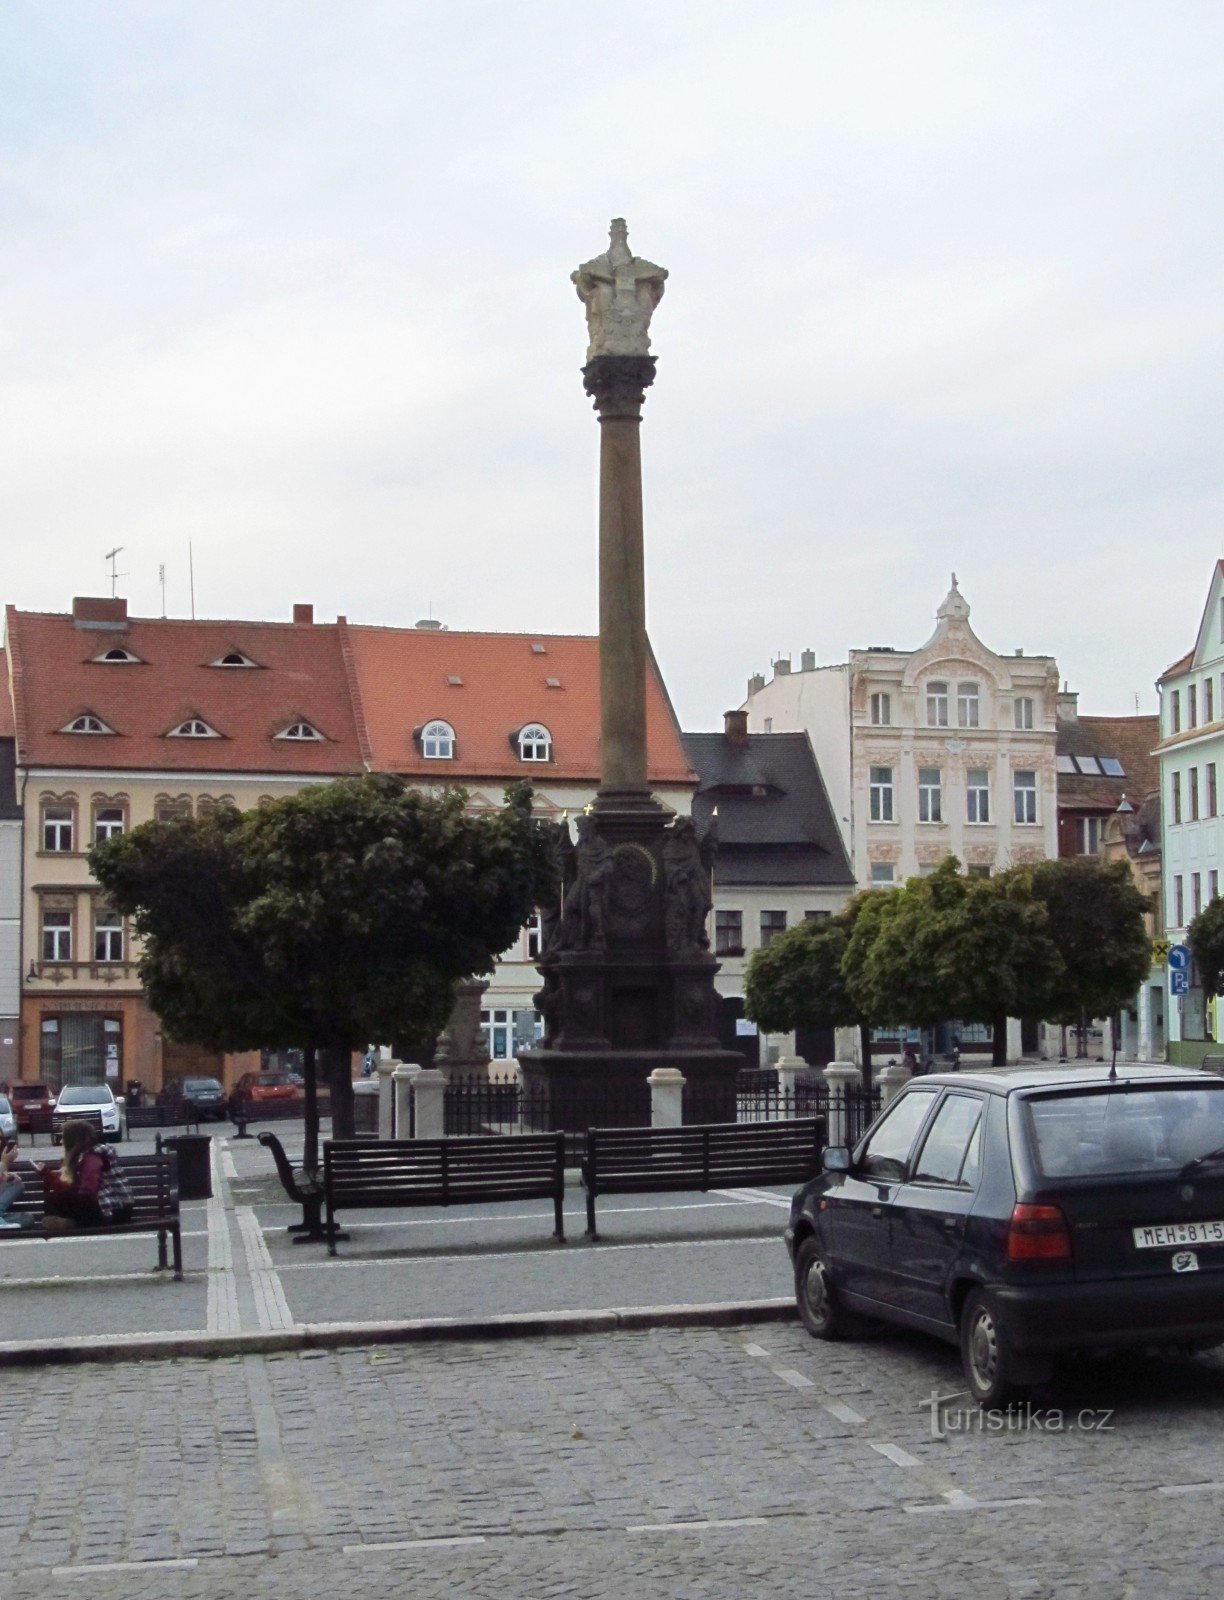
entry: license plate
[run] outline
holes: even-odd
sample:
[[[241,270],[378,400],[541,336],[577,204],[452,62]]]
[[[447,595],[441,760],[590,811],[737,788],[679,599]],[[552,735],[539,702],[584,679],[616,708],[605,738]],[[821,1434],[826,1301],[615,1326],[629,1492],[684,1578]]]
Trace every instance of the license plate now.
[[[1185,1246],[1212,1244],[1224,1244],[1224,1220],[1173,1223],[1133,1228],[1134,1243],[1136,1248],[1175,1248]]]

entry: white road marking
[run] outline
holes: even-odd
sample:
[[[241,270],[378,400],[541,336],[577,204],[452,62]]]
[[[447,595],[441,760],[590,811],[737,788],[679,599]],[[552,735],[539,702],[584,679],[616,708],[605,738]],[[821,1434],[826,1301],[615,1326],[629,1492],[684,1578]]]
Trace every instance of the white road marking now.
[[[905,1468],[920,1468],[923,1464],[919,1459],[898,1445],[887,1441],[873,1441],[867,1441],[870,1448],[888,1459],[898,1466]]]
[[[775,1374],[789,1384],[797,1388],[803,1388],[814,1387],[813,1380],[794,1369],[772,1368]]]
[[[992,1510],[1007,1509],[1020,1506],[1039,1506],[1044,1503],[1038,1497],[1020,1497],[995,1500],[979,1500],[958,1489],[943,1492],[943,1504],[907,1505],[903,1508],[907,1514],[932,1514],[961,1511]]]
[[[713,1192],[747,1203],[762,1203],[790,1211],[792,1199],[762,1190],[744,1188],[746,1189],[726,1189]]]
[[[482,1253],[478,1256],[380,1254],[376,1257],[358,1258],[327,1258],[316,1261],[294,1261],[281,1264],[279,1273],[301,1271],[330,1271],[338,1268],[382,1270],[390,1264],[414,1266],[448,1264],[470,1268],[472,1261],[523,1260],[525,1251],[519,1249]],[[749,1245],[758,1249],[762,1238],[753,1236],[736,1239],[723,1238],[617,1244],[601,1244],[596,1247],[601,1257],[616,1252],[697,1249],[717,1249],[721,1251]],[[573,1259],[573,1251],[541,1249],[527,1252],[533,1269],[546,1261],[565,1262]]]
[[[831,1400],[822,1402],[822,1407],[836,1419],[847,1424],[860,1425],[865,1423],[866,1418],[852,1408],[838,1401]]]
[[[1163,1486],[1158,1488],[1157,1492],[1165,1496],[1180,1496],[1204,1493],[1217,1493],[1224,1492],[1224,1483],[1219,1481],[1190,1484]]]
[[[89,1275],[51,1275],[40,1277],[18,1278],[7,1278],[0,1280],[0,1290],[77,1287],[126,1283],[145,1283],[160,1286],[174,1281],[171,1275],[149,1270]],[[191,1279],[200,1274],[187,1272],[184,1278]]]
[[[74,1566],[61,1566],[52,1568],[52,1575],[58,1577],[92,1576],[97,1574],[130,1572],[137,1573],[153,1569],[195,1569],[198,1565],[198,1558],[186,1558],[138,1560]]]
[[[401,1219],[352,1222],[346,1218],[344,1226],[347,1230],[383,1229],[417,1227],[436,1227],[461,1223],[470,1225],[487,1224],[491,1221],[520,1222],[550,1219],[553,1211],[541,1209],[530,1213],[450,1214],[434,1217],[405,1217]],[[623,1215],[642,1216],[651,1214],[701,1210],[738,1208],[757,1202],[736,1199],[681,1204],[670,1206],[600,1207],[599,1217]],[[300,1211],[300,1204],[278,1201],[262,1203],[256,1200],[259,1212],[278,1210]],[[565,1218],[585,1222],[585,1208],[574,1206],[563,1211]]]
[[[769,1358],[769,1352],[763,1347],[758,1344],[753,1343],[749,1343],[744,1346],[745,1353],[755,1358]]]
[[[762,1527],[767,1525],[767,1519],[760,1517],[748,1517],[744,1518],[714,1519],[652,1524],[628,1525],[625,1532],[634,1533],[686,1532],[713,1529],[747,1527]]]
[[[254,1293],[257,1317],[261,1330],[287,1329],[294,1326],[294,1320],[258,1221],[250,1207],[240,1207],[235,1210]]]
[[[367,1542],[342,1546],[342,1554],[353,1555],[376,1551],[398,1551],[478,1545],[486,1543],[485,1536],[455,1536],[382,1542]]]

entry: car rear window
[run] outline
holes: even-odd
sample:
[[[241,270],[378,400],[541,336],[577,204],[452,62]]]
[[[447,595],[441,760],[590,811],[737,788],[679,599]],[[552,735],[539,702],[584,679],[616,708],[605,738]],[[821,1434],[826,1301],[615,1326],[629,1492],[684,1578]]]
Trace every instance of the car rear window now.
[[[44,1085],[39,1084],[35,1085],[15,1086],[10,1091],[13,1101],[20,1101],[46,1098],[47,1091]]]
[[[274,1073],[268,1072],[259,1075],[252,1080],[257,1084],[280,1087],[293,1086],[295,1081],[289,1073]]]
[[[206,1091],[221,1091],[221,1085],[219,1081],[214,1079],[186,1079],[183,1084],[184,1091],[188,1093]]]
[[[1174,1087],[1145,1090],[1121,1089],[1035,1098],[1025,1101],[1031,1140],[1040,1173],[1046,1177],[1087,1176],[1098,1174],[1180,1170],[1189,1162],[1224,1147],[1224,1085],[1216,1087]]]

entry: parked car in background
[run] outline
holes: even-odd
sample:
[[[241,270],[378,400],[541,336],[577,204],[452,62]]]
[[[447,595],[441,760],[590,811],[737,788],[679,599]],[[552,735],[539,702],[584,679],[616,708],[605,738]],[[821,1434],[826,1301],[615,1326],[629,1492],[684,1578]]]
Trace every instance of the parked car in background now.
[[[979,1069],[925,1077],[910,1083],[854,1149],[833,1146],[824,1152],[824,1172],[795,1195],[787,1231],[801,1319],[816,1338],[850,1337],[875,1321],[911,1326],[958,1344],[972,1397],[987,1409],[1002,1406],[1048,1376],[1053,1359],[1069,1353],[1158,1346],[1207,1348],[1224,1342],[1224,1080],[1172,1067]]]
[[[121,1108],[107,1084],[93,1085],[76,1085],[63,1088],[56,1100],[52,1116],[52,1136],[56,1141],[60,1140],[64,1123],[70,1120],[83,1120],[95,1123],[104,1137],[123,1138]]]
[[[7,1091],[7,1097],[11,1103],[19,1132],[31,1130],[31,1113],[51,1113],[55,1104],[55,1094],[47,1084],[39,1083],[11,1083]]]
[[[302,1105],[302,1092],[291,1073],[280,1071],[247,1072],[239,1080],[229,1098],[229,1113],[231,1120],[244,1120],[257,1118],[261,1114],[290,1114]]]
[[[16,1132],[16,1118],[11,1104],[6,1096],[0,1094],[0,1136],[13,1136]]]
[[[191,1111],[198,1120],[225,1120],[228,1114],[227,1098],[221,1082],[215,1078],[186,1078],[181,1083],[181,1100],[185,1110]]]

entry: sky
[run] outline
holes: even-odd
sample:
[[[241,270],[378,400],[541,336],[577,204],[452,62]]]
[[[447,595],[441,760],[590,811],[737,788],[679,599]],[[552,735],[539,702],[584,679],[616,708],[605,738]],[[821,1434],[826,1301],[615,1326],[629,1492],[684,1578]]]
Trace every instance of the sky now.
[[[649,632],[683,726],[711,729],[779,653],[838,661],[854,646],[922,644],[955,569],[979,638],[997,650],[1052,654],[1087,715],[1155,709],[1154,678],[1193,643],[1224,526],[1224,9],[1216,0],[878,3],[874,0],[627,0],[594,9],[563,0],[107,0],[6,0],[0,8],[0,599],[27,609],[67,610],[73,595],[110,593],[106,552],[121,545],[119,591],[141,615],[171,615],[196,614],[288,620],[294,601],[352,621],[546,633],[595,631],[598,423],[580,383],[587,331],[569,272],[606,247],[608,219],[626,216],[631,247],[671,273],[650,333],[659,368],[643,421]]]

